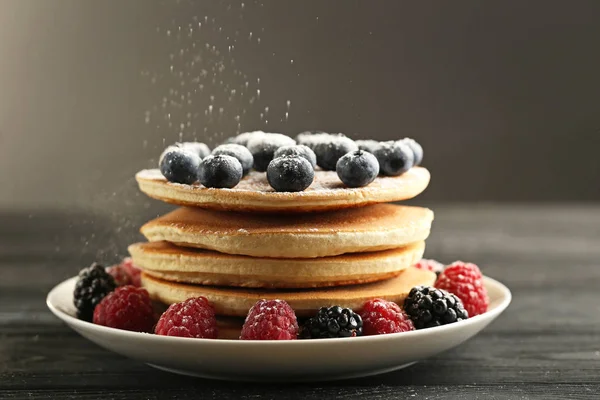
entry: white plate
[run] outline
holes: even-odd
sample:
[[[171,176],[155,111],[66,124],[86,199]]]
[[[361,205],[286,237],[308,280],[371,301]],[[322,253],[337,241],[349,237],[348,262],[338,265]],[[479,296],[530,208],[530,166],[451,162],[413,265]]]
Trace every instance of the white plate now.
[[[92,324],[76,319],[72,298],[76,278],[68,279],[52,289],[47,298],[47,305],[54,314],[83,336],[104,348],[148,364],[154,367],[176,373],[215,379],[261,381],[309,381],[342,379],[367,376],[393,371],[457,346],[477,334],[504,311],[511,301],[511,294],[508,288],[497,281],[486,277],[485,282],[490,298],[490,307],[488,312],[463,321],[439,327],[402,333],[352,338],[285,341],[247,341],[180,338],[125,331]]]

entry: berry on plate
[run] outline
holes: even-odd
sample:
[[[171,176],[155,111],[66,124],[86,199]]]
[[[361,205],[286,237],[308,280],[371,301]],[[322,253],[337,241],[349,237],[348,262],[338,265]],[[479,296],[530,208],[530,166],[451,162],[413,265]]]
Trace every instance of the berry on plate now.
[[[296,144],[295,140],[285,135],[276,133],[262,133],[264,134],[255,135],[250,138],[246,146],[253,156],[254,160],[254,169],[260,172],[265,172],[269,164],[274,157],[274,154],[277,149],[283,146],[291,146]]]
[[[380,299],[374,299],[367,302],[360,311],[360,315],[363,321],[363,335],[376,335],[403,332],[414,330],[415,328],[411,320],[396,303]]]
[[[414,153],[408,145],[400,141],[392,142],[394,141],[381,143],[374,153],[379,163],[381,174],[389,176],[397,176],[404,173],[414,166]]]
[[[277,158],[287,156],[299,156],[305,158],[311,165],[313,169],[316,167],[316,156],[312,149],[305,145],[295,145],[293,146],[283,146],[277,149],[274,154],[274,158]]]
[[[245,147],[241,145],[233,143],[219,145],[215,148],[212,153],[214,155],[226,155],[231,156],[237,159],[241,164],[244,176],[251,170],[254,162],[253,157],[249,150]]]
[[[356,150],[343,156],[337,161],[336,168],[337,175],[346,186],[353,188],[365,186],[371,183],[376,178],[379,173],[379,165],[378,161],[374,155],[368,152],[361,150]]]
[[[119,266],[123,268],[127,273],[131,279],[131,283],[133,286],[140,287],[141,285],[141,274],[142,270],[134,264],[132,258],[126,256],[123,260]]]
[[[169,146],[164,150],[159,159],[159,167],[162,174],[169,182],[184,184],[193,184],[197,179],[197,173],[201,158],[194,152],[185,150],[179,146]]]
[[[439,276],[435,284],[436,288],[443,289],[456,295],[463,303],[465,308],[471,317],[486,312],[489,304],[489,300],[480,269],[474,264],[457,261],[446,267]]]
[[[464,320],[468,318],[468,313],[464,308],[462,302],[456,295],[449,293],[444,290],[426,286],[419,286],[412,288],[404,302],[404,310],[411,319],[416,329],[429,328],[452,323]]]
[[[299,192],[304,190],[310,186],[314,179],[314,170],[309,161],[302,157],[298,156],[287,156],[274,159],[270,162],[267,171],[267,179],[271,187],[280,192]]]
[[[231,156],[222,154],[223,155],[211,155],[202,160],[199,166],[198,173],[198,179],[202,185],[208,188],[234,188],[240,181],[243,174],[243,169],[241,163],[235,158]]]
[[[156,335],[196,338],[201,338],[216,339],[218,333],[214,308],[205,297],[197,297],[188,299],[182,302],[172,304],[161,316],[156,326],[155,331]]]
[[[129,285],[120,287],[103,298],[101,302],[96,306],[93,316],[93,322],[96,324],[119,329],[138,332],[151,332],[155,322],[155,316],[150,298],[148,292],[144,289]]]
[[[102,299],[116,288],[116,284],[114,278],[106,271],[104,267],[94,262],[91,266],[80,271],[77,280],[74,291],[74,304],[77,310],[77,317],[83,320],[92,321],[94,311],[95,307],[99,304]]]
[[[133,282],[129,274],[121,264],[117,264],[106,268],[106,270],[114,279],[117,286],[122,286],[129,285]]]
[[[263,300],[258,301],[249,311],[242,328],[240,340],[293,340],[297,339],[298,329],[298,325],[296,316],[293,310],[288,303],[282,300]]]
[[[363,332],[363,322],[359,314],[355,313],[352,309],[339,306],[333,306],[331,307],[322,307],[315,317],[310,318],[304,325],[300,334],[300,338],[305,339],[332,338],[352,337],[361,336]]]
[[[444,265],[441,263],[435,260],[431,259],[422,259],[413,265],[414,267],[419,269],[426,270],[436,273],[438,276],[444,269]]]
[[[316,155],[317,159],[317,165],[326,170],[336,170],[336,166],[339,159],[347,153],[358,150],[358,147],[353,140],[345,136],[333,135],[329,135],[320,139],[314,143],[312,148]]]

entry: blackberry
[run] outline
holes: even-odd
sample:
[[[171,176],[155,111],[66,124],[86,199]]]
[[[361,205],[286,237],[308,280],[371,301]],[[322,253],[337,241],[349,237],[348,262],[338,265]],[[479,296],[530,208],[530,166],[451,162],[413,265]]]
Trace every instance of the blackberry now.
[[[245,147],[241,145],[233,143],[219,145],[215,148],[212,153],[214,155],[228,155],[238,159],[242,166],[244,177],[250,171],[253,165],[253,157],[249,150]]]
[[[242,177],[243,171],[241,163],[235,158],[228,155],[223,154],[219,155],[210,155],[201,161],[198,171],[198,179],[202,185],[208,188],[233,188],[239,183]]]
[[[341,157],[350,152],[358,150],[358,147],[354,141],[344,136],[331,135],[331,136],[323,139],[315,143],[313,148],[312,148],[316,155],[317,159],[317,165],[326,170],[335,170],[337,162]]]
[[[316,166],[316,156],[314,152],[308,147],[304,145],[296,145],[292,146],[283,146],[277,149],[274,154],[274,159],[277,158],[287,156],[299,156],[305,158],[311,165],[314,169]]]
[[[337,175],[346,186],[353,188],[365,186],[372,182],[377,176],[379,172],[379,163],[375,156],[368,152],[360,150],[349,153],[340,158],[337,163],[336,168]]]
[[[349,308],[343,308],[340,306],[334,306],[330,307],[322,307],[315,317],[311,318],[305,323],[299,336],[302,339],[336,338],[362,336],[363,330],[363,323],[359,314],[355,313]]]
[[[248,142],[247,146],[254,158],[254,169],[260,172],[265,172],[269,164],[274,157],[274,154],[277,149],[283,146],[289,146],[297,144],[293,139],[283,134],[271,133],[264,133],[253,136]]]
[[[78,279],[73,293],[74,299],[74,304],[77,310],[77,318],[92,322],[94,310],[96,306],[106,295],[115,290],[116,286],[115,280],[106,270],[103,266],[94,262],[90,267],[84,269],[79,272]]]
[[[465,309],[461,300],[456,296],[444,290],[425,286],[418,286],[412,288],[404,302],[404,310],[411,319],[416,329],[420,329],[429,328],[452,323],[468,319],[468,313]]]
[[[314,170],[310,163],[305,158],[298,156],[284,156],[272,160],[269,164],[267,170],[267,179],[271,187],[280,192],[298,192],[303,191],[311,185],[314,179]]]

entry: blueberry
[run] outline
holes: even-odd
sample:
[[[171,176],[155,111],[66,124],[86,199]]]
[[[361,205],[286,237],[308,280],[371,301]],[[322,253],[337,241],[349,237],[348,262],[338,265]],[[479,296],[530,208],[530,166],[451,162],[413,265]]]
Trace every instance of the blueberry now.
[[[404,138],[404,139],[400,141],[404,143],[412,150],[414,157],[414,166],[416,166],[420,165],[423,159],[423,149],[421,145],[413,139],[411,138]]]
[[[217,146],[212,153],[214,155],[222,155],[220,154],[231,156],[237,159],[241,163],[243,171],[243,175],[245,175],[249,172],[253,165],[253,157],[249,150],[245,147],[238,144],[231,143]]]
[[[306,131],[298,134],[295,138],[296,142],[299,144],[308,145],[308,144],[313,142],[320,137],[328,136],[330,135],[325,132],[316,130],[312,131]]]
[[[253,136],[248,142],[247,146],[254,158],[254,168],[260,172],[265,172],[270,162],[274,158],[274,153],[279,147],[286,146],[295,145],[295,141],[291,138],[282,134],[272,133],[264,133],[260,135]]]
[[[307,159],[310,163],[313,168],[313,170],[316,165],[316,156],[314,152],[308,147],[304,145],[296,145],[292,146],[283,146],[277,149],[274,154],[274,158],[286,156],[299,156]]]
[[[316,146],[320,143],[328,143],[330,140],[338,138],[347,138],[344,134],[340,133],[333,134],[319,131],[309,131],[300,134],[297,136],[297,140],[298,144],[303,144],[310,148],[314,151]]]
[[[241,163],[234,157],[222,154],[224,155],[211,155],[202,160],[198,172],[198,179],[203,186],[210,188],[234,188],[241,180],[243,171]]]
[[[396,142],[387,142],[381,143],[380,147],[376,150],[374,154],[379,163],[380,171],[383,175],[394,176],[401,175],[410,169],[414,163],[414,155],[412,150],[403,142],[398,141]]]
[[[159,159],[159,167],[163,176],[170,182],[185,184],[193,184],[197,179],[197,175],[198,167],[201,161],[200,157],[196,153],[185,151],[181,148],[176,146],[169,146],[161,155]]]
[[[278,192],[299,192],[304,190],[310,186],[314,178],[314,170],[309,161],[302,157],[298,156],[286,156],[273,159],[268,165],[267,174],[267,179],[270,185]]]
[[[372,140],[356,140],[355,142],[360,150],[363,150],[372,153],[378,148],[380,144],[378,141]]]
[[[247,147],[249,140],[255,137],[261,136],[265,133],[261,131],[252,131],[250,132],[245,132],[233,137],[227,139],[226,143],[232,143],[241,145]]]
[[[358,150],[353,152],[348,153],[339,159],[336,166],[336,171],[341,181],[347,186],[352,188],[365,186],[372,182],[376,178],[379,173],[379,164],[377,158],[371,153],[362,150]]]
[[[209,148],[206,144],[199,142],[185,142],[177,145],[186,151],[192,152],[196,154],[202,159],[206,157],[211,153]]]
[[[337,136],[333,135],[316,143],[313,148],[317,158],[317,164],[322,168],[326,170],[335,170],[337,162],[343,155],[353,151],[358,150],[358,148],[354,141],[344,136]]]

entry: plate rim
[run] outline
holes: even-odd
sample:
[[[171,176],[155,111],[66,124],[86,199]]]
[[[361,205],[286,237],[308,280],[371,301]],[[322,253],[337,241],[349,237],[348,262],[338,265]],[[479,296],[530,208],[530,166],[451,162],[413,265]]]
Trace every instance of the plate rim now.
[[[46,296],[46,305],[53,314],[73,329],[91,330],[101,335],[124,335],[130,338],[137,338],[146,340],[162,342],[175,345],[189,343],[197,343],[198,345],[231,346],[298,346],[309,343],[316,345],[331,344],[331,339],[291,340],[246,340],[224,339],[191,338],[157,335],[152,333],[136,332],[118,329],[95,324],[77,318],[69,314],[56,305],[53,300],[64,287],[72,284],[73,286],[78,276],[73,276],[62,281],[53,287]],[[429,336],[477,323],[479,320],[486,319],[494,320],[509,306],[512,300],[512,294],[509,288],[497,280],[484,275],[484,283],[485,287],[494,286],[502,295],[500,301],[493,309],[479,315],[471,317],[466,320],[433,328],[379,335],[364,336],[345,338],[336,338],[335,342],[359,342],[390,340],[399,336],[405,337],[418,335]]]

